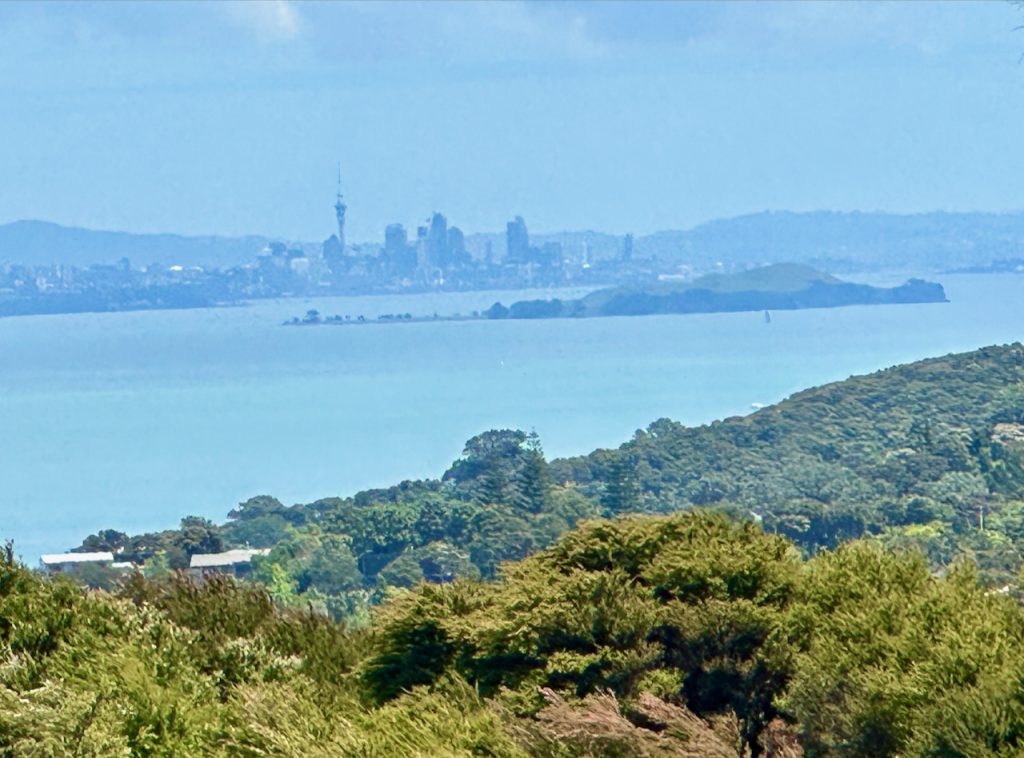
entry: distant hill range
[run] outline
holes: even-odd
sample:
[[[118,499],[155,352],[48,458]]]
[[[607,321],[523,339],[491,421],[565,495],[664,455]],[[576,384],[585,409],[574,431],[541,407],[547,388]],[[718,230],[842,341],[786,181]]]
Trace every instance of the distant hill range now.
[[[173,234],[138,234],[123,232],[101,231],[66,226],[44,221],[26,220],[0,225],[0,264],[13,263],[32,266],[60,264],[84,267],[95,264],[111,264],[125,257],[138,266],[157,262],[167,265],[228,267],[252,261],[270,239],[259,236],[233,237],[207,236],[185,236]]]
[[[815,211],[811,212],[766,212],[707,222],[688,230],[663,231],[633,239],[633,257],[658,259],[661,263],[709,267],[717,263],[749,265],[783,261],[806,263],[837,272],[870,269],[901,268],[924,270],[964,269],[1024,257],[1024,213],[931,213],[904,215],[880,213]],[[266,237],[193,237],[170,234],[135,234],[66,227],[43,221],[19,221],[0,226],[0,263],[19,263],[29,265],[111,263],[125,257],[137,264],[151,263],[228,267],[252,260],[270,239]],[[533,244],[559,242],[567,255],[578,257],[585,246],[592,261],[620,256],[625,236],[589,231],[531,234]],[[481,257],[489,242],[496,258],[505,255],[504,233],[468,234],[466,247]]]
[[[1024,213],[953,213],[937,212],[909,215],[880,213],[815,211],[811,212],[765,212],[706,222],[687,230],[662,231],[634,238],[633,257],[706,268],[720,262],[727,264],[761,264],[783,261],[806,263],[837,272],[895,268],[938,271],[977,266],[1014,258],[1024,258]],[[623,246],[623,236],[586,231],[530,235],[533,243],[559,242],[567,252],[577,255],[585,242],[592,261],[620,256]],[[503,235],[470,235],[466,245],[478,246],[485,237],[490,240],[496,255],[504,251]]]
[[[1012,257],[1024,249],[1024,214],[940,213],[897,215],[878,213],[840,213],[819,211],[806,213],[768,212],[709,222],[686,232],[664,232],[637,239],[634,252],[640,256],[669,257],[676,255],[685,259],[709,262],[719,261],[766,262],[780,259],[808,263],[846,264],[854,269],[863,266],[882,268],[902,266],[935,270]],[[828,265],[834,271],[841,267]]]

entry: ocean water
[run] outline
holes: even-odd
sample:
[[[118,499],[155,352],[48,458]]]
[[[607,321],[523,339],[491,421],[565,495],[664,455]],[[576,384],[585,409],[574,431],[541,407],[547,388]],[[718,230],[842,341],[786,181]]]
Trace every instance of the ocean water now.
[[[800,389],[911,360],[1024,338],[1024,276],[962,276],[933,277],[945,284],[951,303],[774,312],[770,324],[758,313],[535,321],[481,321],[285,328],[279,322],[314,307],[324,314],[463,313],[527,296],[548,298],[552,293],[488,293],[266,301],[235,308],[0,318],[0,538],[14,538],[17,553],[33,564],[40,554],[74,547],[88,534],[109,527],[131,532],[172,527],[186,514],[222,519],[236,503],[256,494],[272,494],[289,504],[440,474],[460,453],[465,439],[488,428],[536,429],[549,456],[564,456],[620,444],[656,418],[669,417],[690,425],[751,411],[753,405],[775,402]]]

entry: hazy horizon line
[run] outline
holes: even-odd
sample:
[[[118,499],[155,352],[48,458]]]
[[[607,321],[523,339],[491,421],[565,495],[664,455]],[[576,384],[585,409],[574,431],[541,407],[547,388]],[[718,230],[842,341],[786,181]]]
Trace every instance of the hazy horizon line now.
[[[1012,210],[950,209],[933,209],[924,211],[904,212],[881,210],[816,208],[798,210],[778,208],[768,208],[760,210],[726,216],[712,217],[689,226],[669,227],[642,232],[630,230],[612,231],[592,227],[582,228],[565,228],[554,230],[529,230],[530,236],[551,236],[563,234],[598,234],[616,237],[623,237],[630,233],[635,237],[649,237],[664,233],[689,232],[701,227],[718,222],[729,221],[755,216],[778,214],[799,215],[827,214],[838,215],[862,215],[904,217],[936,215],[964,216],[971,215],[998,216],[1011,216],[1024,214],[1024,208]],[[45,224],[66,229],[97,233],[122,234],[136,236],[169,236],[185,238],[243,239],[249,237],[300,243],[319,244],[334,234],[333,230],[322,239],[304,238],[255,231],[242,234],[232,234],[217,232],[196,232],[140,230],[103,228],[67,223],[50,219],[36,218],[20,218],[0,222],[0,228],[25,223]],[[464,231],[467,237],[505,234],[505,229]],[[374,244],[380,240],[359,240],[352,244]],[[415,226],[396,221],[410,230],[415,230]],[[429,217],[424,220],[424,225],[429,224]],[[528,227],[530,219],[524,219]]]

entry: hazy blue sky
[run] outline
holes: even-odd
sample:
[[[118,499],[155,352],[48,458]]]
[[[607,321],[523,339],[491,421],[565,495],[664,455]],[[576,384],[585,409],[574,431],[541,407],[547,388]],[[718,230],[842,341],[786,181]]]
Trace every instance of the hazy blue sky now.
[[[342,162],[351,240],[379,239],[390,220],[413,225],[438,209],[467,231],[503,229],[507,218],[522,213],[533,232],[583,228],[642,233],[763,209],[1007,210],[1024,208],[1024,31],[1013,31],[1024,15],[1009,3],[555,3],[280,2],[0,4],[0,222],[32,217],[97,228],[232,234],[248,232],[317,240],[331,233],[336,161]]]

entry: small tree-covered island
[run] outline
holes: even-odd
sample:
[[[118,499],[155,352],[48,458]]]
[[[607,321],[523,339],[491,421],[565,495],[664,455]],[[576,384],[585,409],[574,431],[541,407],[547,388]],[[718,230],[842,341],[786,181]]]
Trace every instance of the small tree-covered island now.
[[[385,314],[371,322],[364,317],[343,317],[339,315],[322,318],[316,310],[286,321],[286,325],[390,323],[445,320],[488,319],[541,319],[786,310],[864,305],[886,305],[948,302],[941,284],[913,278],[896,287],[881,287],[844,281],[803,264],[779,263],[732,274],[709,274],[688,282],[663,280],[642,285],[611,287],[597,290],[580,299],[523,300],[506,305],[496,301],[488,310],[469,316],[417,318],[409,314]]]
[[[19,564],[10,545],[0,556],[0,755],[437,756],[1011,756],[1024,751],[1024,615],[1021,570],[1024,551],[1024,345],[1014,344],[912,363],[802,392],[770,408],[694,428],[659,419],[619,448],[548,461],[536,436],[510,429],[482,432],[441,477],[289,507],[266,495],[241,503],[222,524],[187,516],[178,529],[138,536],[102,530],[40,572]]]
[[[853,305],[878,305],[946,302],[945,292],[940,284],[914,278],[897,287],[887,288],[846,282],[805,265],[788,263],[771,265],[735,274],[709,274],[688,283],[664,281],[639,287],[612,287],[598,290],[578,300],[539,300],[514,302],[508,308],[498,302],[484,313],[489,318],[541,318],[703,313],[837,307]]]

